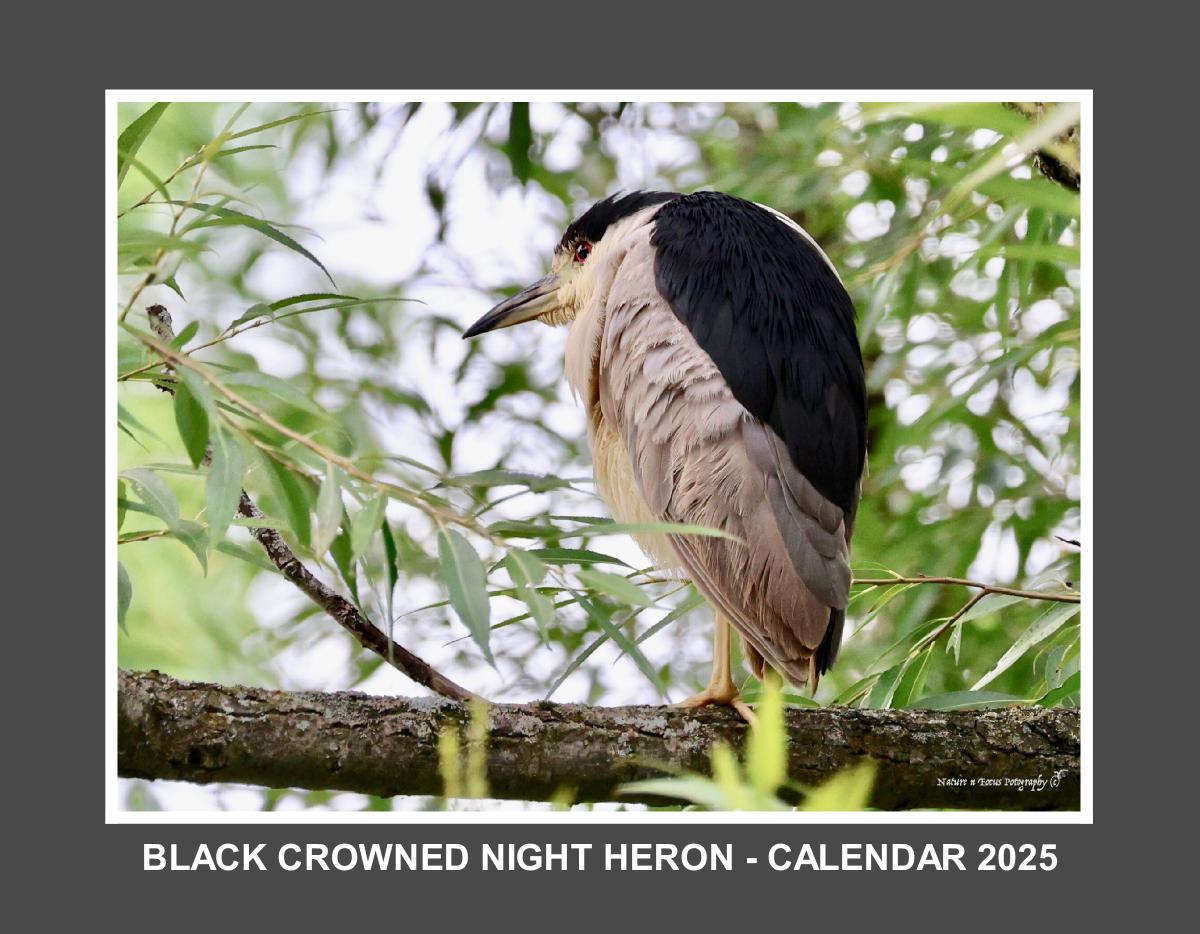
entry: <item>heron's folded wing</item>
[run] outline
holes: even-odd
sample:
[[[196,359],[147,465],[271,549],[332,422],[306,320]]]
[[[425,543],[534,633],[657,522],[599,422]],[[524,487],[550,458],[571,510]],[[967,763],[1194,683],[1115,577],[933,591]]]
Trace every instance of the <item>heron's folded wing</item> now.
[[[733,534],[741,541],[697,536],[673,537],[679,558],[700,588],[765,657],[800,684],[807,679],[811,658],[826,635],[832,611],[846,606],[850,576],[844,511],[822,496],[792,463],[778,435],[739,403],[714,361],[699,345],[656,289],[653,271],[654,252],[647,233],[631,244],[607,297],[597,370],[598,401],[606,421],[620,433],[637,485],[652,512],[666,521],[707,525]]]

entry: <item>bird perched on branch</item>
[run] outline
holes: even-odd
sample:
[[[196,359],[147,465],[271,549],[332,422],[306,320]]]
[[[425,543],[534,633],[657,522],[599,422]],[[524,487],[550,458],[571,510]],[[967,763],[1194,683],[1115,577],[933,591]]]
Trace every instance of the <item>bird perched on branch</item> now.
[[[864,373],[852,302],[827,255],[795,222],[772,209],[717,192],[632,192],[599,201],[567,228],[554,253],[551,274],[494,307],[463,334],[466,338],[531,320],[569,326],[564,373],[586,408],[598,489],[619,522],[699,524],[722,530],[733,538],[691,535],[637,536],[640,544],[665,567],[682,570],[712,605],[717,616],[712,676],[706,689],[682,705],[729,704],[751,719],[730,672],[729,624],[742,636],[746,658],[760,679],[767,664],[796,685],[815,687],[838,653],[851,580],[849,549],[865,460],[866,410]]]

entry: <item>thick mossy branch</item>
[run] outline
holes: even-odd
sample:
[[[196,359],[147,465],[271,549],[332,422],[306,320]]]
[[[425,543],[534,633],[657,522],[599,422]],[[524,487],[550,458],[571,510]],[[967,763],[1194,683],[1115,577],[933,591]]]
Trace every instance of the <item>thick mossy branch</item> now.
[[[355,693],[287,692],[180,681],[159,672],[119,672],[119,773],[127,777],[350,791],[382,796],[443,793],[438,756],[438,735],[450,728],[466,735],[467,705],[444,700],[376,697]],[[1079,712],[1065,709],[1015,708],[984,712],[826,708],[789,710],[789,773],[796,782],[814,786],[843,768],[871,758],[879,765],[872,804],[881,808],[933,808],[1078,809],[1080,801]],[[620,784],[680,770],[707,772],[711,746],[719,740],[741,749],[748,728],[732,711],[641,707],[608,708],[539,703],[488,707],[487,776],[492,797],[542,801],[565,796],[577,802],[613,800]]]

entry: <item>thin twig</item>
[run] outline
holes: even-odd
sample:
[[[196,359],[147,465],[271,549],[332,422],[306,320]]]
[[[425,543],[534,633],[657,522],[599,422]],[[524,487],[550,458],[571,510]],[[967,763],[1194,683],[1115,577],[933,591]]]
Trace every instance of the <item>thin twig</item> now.
[[[372,298],[368,299],[357,299],[298,309],[280,314],[273,313],[243,325],[229,327],[215,338],[204,343],[192,346],[188,350],[189,354],[208,349],[254,329],[301,315],[325,310],[346,308],[383,301],[407,301],[420,302],[415,299],[383,298]],[[117,381],[126,381],[163,365],[163,361],[153,361],[117,376]]]
[[[289,427],[227,386],[206,367],[193,360],[186,354],[175,350],[167,343],[140,332],[133,332],[145,345],[159,354],[169,364],[186,368],[194,372],[230,402],[272,429],[307,448],[327,462],[334,464],[361,481],[375,487],[392,497],[423,512],[435,521],[462,526],[490,540],[495,540],[495,535],[478,522],[432,505],[422,497],[399,485],[378,479],[362,469],[353,461],[335,452],[304,434]]]
[[[265,528],[252,528],[251,533],[283,576],[355,637],[361,645],[379,655],[413,680],[438,694],[459,701],[483,699],[443,675],[422,659],[394,641],[362,614],[355,605],[318,579],[296,556],[276,530]],[[170,315],[162,305],[152,305],[147,311],[153,333],[169,342],[174,336]],[[264,514],[243,489],[237,512],[247,519],[262,518]],[[190,367],[190,361],[172,352],[167,365],[177,363]],[[169,346],[155,340],[152,345],[169,350]],[[205,455],[205,461],[211,461],[211,446]]]
[[[941,636],[966,616],[969,611],[984,598],[988,595],[987,591],[981,591],[974,595],[957,611],[931,633],[916,644],[910,650],[909,654],[914,655],[928,646],[932,646]]]
[[[318,579],[293,553],[276,529],[254,528],[251,532],[280,572],[312,601],[352,634],[362,646],[374,652],[415,681],[440,695],[460,701],[482,698],[443,675],[422,659],[396,642],[364,616],[355,605]],[[240,515],[252,519],[264,515],[243,490],[238,510]]]
[[[1042,591],[1018,589],[955,577],[938,577],[918,576],[914,577],[871,578],[853,578],[852,585],[872,587],[888,586],[898,584],[930,584],[957,585],[981,590],[980,598],[989,594],[1008,595],[1027,599],[1069,603],[1080,603],[1081,595],[1077,593],[1054,593]]]
[[[202,160],[198,172],[186,201],[173,214],[168,237],[175,237],[179,223],[185,212],[195,204],[201,184],[214,155],[226,141],[233,124],[250,105],[247,103],[238,108],[217,137],[200,150],[199,156]],[[119,317],[119,321],[124,321],[143,291],[155,280],[158,266],[168,252],[164,246],[155,251],[150,270],[135,287]],[[172,179],[183,169],[181,168],[171,175]],[[148,201],[149,195],[139,205]]]
[[[170,534],[170,530],[166,529],[160,529],[134,533],[130,533],[124,536],[118,536],[118,545],[128,544],[138,542],[152,540],[164,537]]]

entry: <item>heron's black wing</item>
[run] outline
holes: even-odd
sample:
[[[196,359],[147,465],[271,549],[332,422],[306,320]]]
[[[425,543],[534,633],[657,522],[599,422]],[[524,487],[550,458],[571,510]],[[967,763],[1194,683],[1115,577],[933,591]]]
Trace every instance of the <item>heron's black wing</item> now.
[[[716,192],[703,192],[674,199],[657,211],[651,243],[655,251],[655,279],[658,290],[700,346],[713,360],[738,401],[782,440],[795,468],[828,500],[842,509],[850,529],[857,504],[866,446],[866,404],[864,370],[856,332],[854,305],[837,275],[819,249],[802,232],[780,216],[756,204]]]

